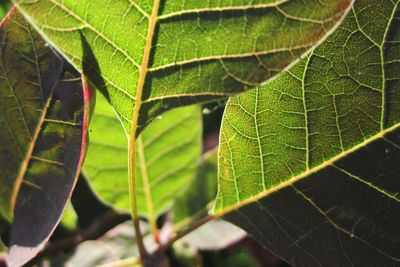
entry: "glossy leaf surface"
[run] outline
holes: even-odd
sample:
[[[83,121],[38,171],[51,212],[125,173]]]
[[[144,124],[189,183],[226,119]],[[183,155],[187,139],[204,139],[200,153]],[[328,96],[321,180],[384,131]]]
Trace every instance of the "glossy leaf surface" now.
[[[81,84],[80,76],[53,51],[32,28],[18,12],[12,10],[6,19],[2,22],[0,30],[1,49],[0,54],[0,125],[0,184],[0,211],[12,224],[9,256],[8,261],[10,266],[22,265],[37,253],[57,225],[66,203],[69,198],[85,154],[86,131],[88,120],[88,108],[89,90]]]
[[[89,1],[63,0],[15,0],[16,4],[58,49],[79,69],[84,71],[87,75],[111,102],[129,133],[135,101],[141,107],[138,125],[143,126],[162,111],[174,107],[234,94],[245,90],[270,78],[287,66],[324,37],[342,16],[352,0],[313,0],[305,2],[301,0],[256,0],[193,1],[157,0],[113,1],[103,0]]]
[[[139,210],[143,215],[155,217],[169,206],[184,190],[194,178],[201,151],[201,113],[199,107],[193,106],[169,111],[155,121],[143,131],[138,141],[137,171],[138,175],[138,189],[137,193]],[[83,170],[94,189],[103,200],[122,210],[129,211],[130,205],[128,181],[127,148],[127,138],[116,115],[104,97],[98,96],[95,110],[90,129],[90,144],[85,164]]]
[[[397,266],[400,261],[400,215],[400,181],[398,177],[400,168],[400,1],[357,0],[351,12],[335,33],[300,62],[272,82],[253,91],[231,99],[224,115],[219,156],[220,171],[219,175],[220,191],[215,209],[217,214],[244,228],[256,239],[276,254],[296,266]]]

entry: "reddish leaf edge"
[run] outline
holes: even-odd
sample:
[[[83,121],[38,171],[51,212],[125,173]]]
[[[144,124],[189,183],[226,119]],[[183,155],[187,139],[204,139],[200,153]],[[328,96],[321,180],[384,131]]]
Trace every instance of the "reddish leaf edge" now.
[[[68,201],[71,197],[74,189],[76,185],[80,172],[83,165],[86,154],[88,141],[88,128],[92,112],[95,96],[95,92],[89,84],[84,76],[81,76],[83,96],[84,109],[83,114],[83,120],[81,144],[80,157],[78,161],[78,167],[75,174],[73,187],[69,191],[69,195],[64,204],[64,206],[56,224],[55,223],[53,227],[46,237],[41,243],[34,247],[30,247],[12,246],[9,250],[8,254],[5,259],[6,266],[11,267],[17,267],[22,266],[27,263],[35,257],[38,253],[44,249],[46,244],[57,227],[61,220],[63,214],[66,208]],[[0,267],[3,260],[0,257]]]
[[[6,24],[10,17],[13,12],[15,12],[16,7],[14,6],[12,6],[7,13],[0,22],[0,27],[1,27],[5,24]]]
[[[80,154],[72,188],[68,191],[68,197],[65,202],[58,220],[46,237],[41,243],[34,247],[17,247],[17,246],[9,248],[8,255],[0,254],[0,267],[6,266],[11,267],[17,267],[22,266],[31,260],[43,249],[53,233],[60,222],[68,201],[71,197],[79,176],[86,155],[88,140],[88,132],[89,124],[94,107],[95,101],[95,95],[96,91],[84,75],[81,75],[83,102],[83,111],[82,132]],[[7,23],[12,15],[17,11],[16,7],[13,5],[5,16],[0,22],[0,28]],[[15,195],[15,203],[17,198],[18,192]]]

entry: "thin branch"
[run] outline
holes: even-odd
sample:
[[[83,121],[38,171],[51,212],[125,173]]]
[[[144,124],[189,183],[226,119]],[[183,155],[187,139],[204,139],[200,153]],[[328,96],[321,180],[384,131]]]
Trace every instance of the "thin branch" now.
[[[163,252],[165,251],[173,245],[173,243],[200,227],[216,218],[214,215],[207,215],[207,216],[200,220],[195,222],[174,235],[172,238],[165,243],[160,245],[160,248],[159,246],[158,251]]]

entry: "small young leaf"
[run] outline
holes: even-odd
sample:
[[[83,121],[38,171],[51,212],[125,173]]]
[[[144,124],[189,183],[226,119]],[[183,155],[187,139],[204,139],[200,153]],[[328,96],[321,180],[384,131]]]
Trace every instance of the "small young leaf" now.
[[[356,2],[353,8],[338,30],[300,62],[274,81],[254,91],[230,99],[223,120],[219,157],[219,195],[215,210],[217,214],[242,227],[274,253],[295,266],[399,266],[400,258],[399,242],[400,238],[400,182],[399,178],[400,166],[400,1],[369,0]]]
[[[0,151],[0,213],[12,223],[10,246],[8,261],[9,266],[20,266],[32,258],[42,247],[58,223],[61,215],[69,198],[79,172],[85,153],[86,132],[88,120],[88,109],[89,92],[87,87],[82,85],[79,75],[48,46],[19,13],[13,9],[1,24],[0,31],[1,48],[0,53]]]
[[[274,76],[323,38],[338,22],[351,4],[352,0],[299,0],[289,1],[285,0],[199,1],[154,0],[150,1],[136,0],[127,1],[89,0],[65,0],[37,1],[15,0],[16,5],[43,34],[80,70],[86,73],[94,84],[99,88],[112,104],[129,133],[135,101],[141,107],[138,125],[143,126],[162,111],[175,107],[208,100],[241,92]]]

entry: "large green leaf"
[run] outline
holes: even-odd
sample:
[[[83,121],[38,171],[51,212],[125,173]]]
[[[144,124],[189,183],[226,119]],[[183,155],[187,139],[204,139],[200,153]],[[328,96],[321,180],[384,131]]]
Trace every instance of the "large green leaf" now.
[[[1,23],[0,32],[1,49],[0,54],[0,152],[0,211],[7,220],[12,221],[10,248],[8,259],[10,267],[22,265],[38,252],[57,224],[75,183],[85,154],[86,131],[88,122],[88,107],[89,93],[88,88],[82,85],[79,75],[52,50],[31,27],[20,14],[12,10],[5,20]]]
[[[219,196],[215,208],[216,214],[222,216],[247,230],[252,236],[276,254],[296,266],[398,266],[400,262],[400,182],[399,178],[400,168],[400,2],[388,0],[365,0],[356,2],[352,10],[338,30],[300,62],[275,80],[249,93],[230,99],[223,120],[219,158]]]
[[[191,106],[170,111],[160,117],[144,131],[138,141],[138,162],[137,166],[138,180],[138,205],[140,213],[147,215],[153,218],[168,207],[183,191],[194,177],[201,150],[201,113],[199,107]],[[130,211],[130,201],[128,187],[127,138],[116,115],[104,97],[98,96],[96,106],[90,128],[90,144],[83,170],[94,189],[103,200],[122,210]]]
[[[133,123],[140,126],[145,124],[163,110],[178,106],[211,99],[240,92],[272,77],[323,38],[342,16],[352,0],[310,0],[306,2],[302,0],[225,0],[221,1],[147,0],[119,0],[115,1],[101,0],[36,0],[15,0],[16,5],[45,36],[52,43],[79,69],[84,71],[95,84],[111,102],[129,132],[131,124],[134,102],[138,104]]]

